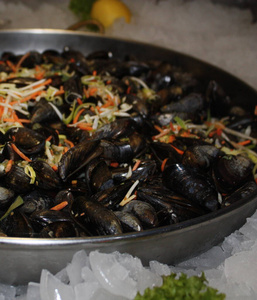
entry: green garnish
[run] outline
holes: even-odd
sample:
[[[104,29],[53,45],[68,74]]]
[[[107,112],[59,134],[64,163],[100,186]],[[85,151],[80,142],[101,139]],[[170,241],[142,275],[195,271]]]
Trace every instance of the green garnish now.
[[[177,116],[176,117],[175,115],[174,120],[182,129],[187,130],[187,127],[186,122]]]
[[[163,277],[163,285],[160,287],[156,287],[152,289],[146,289],[144,295],[141,295],[138,293],[134,300],[170,300],[168,299],[176,300],[222,300],[226,298],[225,294],[220,293],[215,289],[206,285],[207,281],[204,273],[199,277],[197,276],[187,277],[187,275],[182,273],[179,278],[176,278],[177,275],[173,273],[169,276]]]
[[[95,1],[96,0],[70,0],[69,6],[70,10],[80,18],[82,19],[80,20],[86,20],[90,19],[90,14],[92,6]]]
[[[5,218],[16,208],[22,205],[24,202],[21,196],[18,196],[15,200],[10,206],[6,212],[0,219],[1,222],[4,218]]]

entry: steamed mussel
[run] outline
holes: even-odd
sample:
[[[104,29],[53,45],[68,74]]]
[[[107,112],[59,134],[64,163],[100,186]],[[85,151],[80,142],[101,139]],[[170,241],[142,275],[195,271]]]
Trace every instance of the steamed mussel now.
[[[247,111],[233,102],[233,97],[227,94],[221,83],[214,80],[203,83],[192,74],[169,62],[156,61],[142,61],[126,56],[123,60],[106,51],[100,51],[87,55],[66,47],[62,52],[50,49],[40,53],[33,51],[20,55],[4,52],[1,57],[0,90],[0,230],[5,236],[48,238],[83,237],[99,235],[118,235],[123,233],[140,231],[190,220],[252,197],[257,194],[256,175],[257,163],[256,132],[257,124],[256,112]]]

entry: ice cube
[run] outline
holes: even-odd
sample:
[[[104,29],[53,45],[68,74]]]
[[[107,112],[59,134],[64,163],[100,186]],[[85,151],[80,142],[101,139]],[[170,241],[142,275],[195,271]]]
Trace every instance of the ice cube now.
[[[137,291],[136,287],[137,285],[135,281],[129,276],[129,271],[117,261],[117,257],[113,254],[109,254],[99,253],[98,251],[94,251],[89,254],[89,258],[92,270],[95,276],[103,287],[110,292],[116,295],[126,297],[133,300],[136,295]]]
[[[42,299],[40,297],[40,284],[38,283],[30,282],[28,285],[27,293],[27,297],[26,300],[38,300]]]
[[[141,295],[143,295],[146,288],[151,288],[151,289],[156,286],[160,286],[163,284],[163,280],[162,277],[157,274],[152,272],[149,270],[145,268],[140,271],[137,284],[138,291],[139,291]]]
[[[87,266],[86,266],[82,268],[81,275],[84,281],[87,282],[97,282],[97,280],[94,274],[91,269]]]
[[[4,295],[5,299],[4,297],[5,300],[10,300],[14,299],[16,292],[16,288],[13,286],[7,285],[5,284],[1,284],[0,282],[0,294]]]
[[[70,282],[71,285],[74,286],[77,284],[82,282],[83,280],[81,276],[81,271],[83,267],[89,264],[89,260],[87,255],[85,251],[83,250],[82,250],[75,253],[70,264],[68,264],[66,268],[68,276],[69,276]]]
[[[129,271],[129,275],[133,280],[137,281],[138,280],[139,272],[144,268],[140,259],[131,255],[127,253],[123,253],[123,254],[116,251],[113,254],[117,260],[123,267]]]
[[[163,264],[157,261],[150,261],[149,266],[151,271],[161,276],[167,276],[171,274],[171,270],[169,266],[165,264]]]
[[[77,284],[74,288],[74,289],[76,300],[90,300],[95,298],[95,294],[101,287],[99,283],[95,281],[96,282],[86,282]]]
[[[67,285],[63,283],[48,271],[46,270],[42,270],[41,274],[40,283],[40,293],[41,299],[46,300],[51,300],[55,299],[68,300],[75,299],[75,294],[73,289],[72,286]]]
[[[224,272],[228,281],[234,283],[241,284],[245,283],[249,287],[251,287],[257,294],[257,267],[256,263],[257,259],[257,241],[254,246],[248,251],[244,251],[237,253],[230,257],[225,260],[224,267]]]

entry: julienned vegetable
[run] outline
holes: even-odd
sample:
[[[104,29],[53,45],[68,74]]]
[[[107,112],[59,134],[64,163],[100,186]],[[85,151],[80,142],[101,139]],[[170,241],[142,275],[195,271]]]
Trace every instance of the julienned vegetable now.
[[[218,290],[208,286],[204,273],[199,277],[195,276],[189,277],[185,274],[182,273],[178,279],[176,274],[171,274],[171,276],[163,277],[163,285],[160,287],[156,287],[152,289],[146,289],[144,295],[138,294],[135,298],[135,300],[222,300],[226,298],[225,294],[217,292]]]

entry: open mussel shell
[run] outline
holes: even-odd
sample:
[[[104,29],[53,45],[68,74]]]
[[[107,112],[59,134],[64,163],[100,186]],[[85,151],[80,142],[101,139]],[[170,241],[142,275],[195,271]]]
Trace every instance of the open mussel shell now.
[[[84,249],[88,252],[97,249],[102,252],[111,252],[116,251],[127,252],[140,258],[146,265],[152,260],[157,260],[163,263],[172,264],[194,256],[208,249],[222,241],[225,237],[243,225],[248,217],[254,213],[257,207],[257,191],[253,189],[251,193],[240,193],[247,196],[221,209],[186,221],[140,232],[126,233],[110,236],[62,238],[55,239],[45,238],[22,238],[0,237],[0,255],[1,259],[0,282],[11,284],[24,284],[30,281],[39,281],[41,271],[44,267],[54,273],[65,267],[76,251]],[[193,58],[174,51],[146,44],[82,33],[58,30],[23,30],[13,31],[0,31],[1,52],[25,53],[30,50],[42,52],[48,49],[52,49],[61,53],[66,45],[82,52],[86,55],[100,50],[107,50],[117,57],[123,58],[127,53],[143,61],[163,60],[181,67],[187,72],[193,71],[195,77],[206,85],[212,80],[222,83],[222,87],[229,95],[235,105],[243,106],[246,111],[253,111],[256,104],[257,93],[249,86],[233,76],[217,68]],[[189,89],[196,84],[191,78],[180,79],[184,82],[180,90],[174,92],[174,98],[182,98],[184,91]],[[75,169],[66,169],[66,162],[74,159],[75,154],[71,152],[63,163],[63,171],[60,176],[69,180]],[[47,59],[58,60],[62,63],[61,59],[52,52]],[[165,82],[159,82],[160,91],[166,88]],[[99,137],[104,132],[98,132]]]

